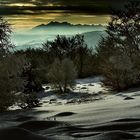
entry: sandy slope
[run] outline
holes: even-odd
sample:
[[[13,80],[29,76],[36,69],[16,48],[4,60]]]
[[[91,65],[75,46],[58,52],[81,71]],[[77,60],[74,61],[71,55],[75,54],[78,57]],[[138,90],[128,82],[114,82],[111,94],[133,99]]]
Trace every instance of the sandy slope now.
[[[60,105],[57,103],[52,104],[44,103],[43,106],[32,110],[20,111],[13,111],[10,113],[2,113],[0,117],[0,140],[10,140],[10,137],[4,139],[6,134],[11,133],[16,137],[16,132],[20,131],[18,137],[22,137],[21,133],[25,133],[25,139],[36,140],[43,140],[47,138],[49,139],[64,140],[71,140],[75,139],[82,140],[125,140],[129,139],[138,140],[140,139],[140,110],[139,112],[140,104],[140,93],[139,89],[126,92],[122,93],[118,93],[113,95],[105,93],[101,93],[98,91],[105,91],[105,88],[102,87],[99,79],[87,79],[83,80],[77,81],[78,87],[83,86],[89,89],[90,94],[99,93],[104,98],[90,102],[83,103],[63,104]],[[10,126],[10,129],[3,129],[4,126],[6,128]],[[16,125],[16,129],[12,127]]]

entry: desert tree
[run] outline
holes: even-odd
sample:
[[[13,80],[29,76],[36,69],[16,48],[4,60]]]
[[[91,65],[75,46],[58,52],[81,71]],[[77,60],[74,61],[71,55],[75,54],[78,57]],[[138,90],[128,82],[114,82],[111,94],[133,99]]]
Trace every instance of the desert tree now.
[[[66,59],[61,60],[57,59],[55,59],[54,63],[51,65],[50,66],[49,70],[47,74],[48,79],[50,83],[54,88],[59,90],[60,93],[65,93],[71,89],[75,86],[75,79],[77,74],[76,71],[75,67],[72,61],[71,60],[66,58]]]

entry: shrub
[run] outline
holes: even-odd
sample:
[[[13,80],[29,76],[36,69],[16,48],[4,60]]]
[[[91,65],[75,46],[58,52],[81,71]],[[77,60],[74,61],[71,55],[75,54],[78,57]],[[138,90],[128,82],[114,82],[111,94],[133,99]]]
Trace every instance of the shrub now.
[[[113,11],[112,19],[109,23],[109,24],[107,28],[108,37],[102,39],[97,48],[97,56],[101,73],[106,79],[104,82],[112,87],[117,90],[123,90],[128,88],[139,83],[140,81],[140,66],[139,68],[140,62],[139,63],[140,57],[140,47],[139,49],[140,43],[140,38],[139,40],[140,32],[140,19],[139,21],[140,15],[139,13],[140,9],[140,3],[138,2],[131,2],[127,5],[126,5],[124,10],[117,11]]]
[[[60,89],[58,90],[62,93],[68,92],[67,91],[75,86],[76,70],[74,65],[72,61],[71,60],[66,58],[67,59],[65,59],[61,61],[58,59],[57,58],[51,66],[50,64],[50,68],[49,71],[47,75],[49,81],[53,86],[56,89]]]
[[[12,54],[13,46],[10,40],[10,35],[12,31],[11,30],[10,26],[7,21],[0,17],[0,111],[4,111],[5,110],[10,106],[14,104],[16,99],[15,93],[22,89],[24,83],[24,79],[21,78],[21,74],[23,69],[22,69],[24,65],[24,62],[22,58],[16,57],[16,56]]]
[[[24,61],[21,61],[20,58],[14,57],[16,56],[11,55],[4,58],[4,60],[0,61],[0,111],[3,111],[7,109],[7,108],[15,103],[17,98],[16,97],[16,93],[23,90],[23,86],[25,82],[25,80],[21,78],[22,69],[24,64]]]

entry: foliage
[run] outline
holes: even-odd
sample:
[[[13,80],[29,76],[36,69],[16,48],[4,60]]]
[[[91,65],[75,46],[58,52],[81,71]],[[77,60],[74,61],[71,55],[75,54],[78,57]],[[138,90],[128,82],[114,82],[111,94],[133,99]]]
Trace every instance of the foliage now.
[[[30,78],[29,77],[33,77],[32,81],[33,79],[34,83],[43,84],[47,82],[47,80],[45,76],[45,73],[47,73],[47,68],[50,63],[48,59],[48,54],[42,49],[34,49],[28,48],[30,49],[23,50],[19,50],[14,53],[18,56],[25,55],[29,64],[24,71],[24,76],[28,77],[27,79],[32,79]]]
[[[25,66],[24,67],[22,74],[22,78],[23,76],[25,80],[26,78],[26,82],[24,86],[23,93],[21,93],[18,97],[18,106],[19,106],[24,109],[28,108],[32,108],[37,106],[39,104],[39,100],[37,96],[37,93],[42,90],[43,90],[42,85],[40,79],[40,69],[38,73],[39,66],[36,64],[40,61],[37,60],[37,62],[35,56],[36,52],[35,50],[31,50],[29,49],[25,52],[27,53],[20,51],[19,51],[15,53],[17,56],[26,55],[27,60],[25,61],[27,62]],[[30,57],[27,56],[29,55]],[[45,78],[45,73],[44,76]],[[38,55],[38,52],[37,53]]]
[[[140,43],[140,4],[136,2],[131,2],[127,5],[126,5],[124,10],[117,11],[113,11],[112,19],[107,28],[108,37],[102,39],[97,48],[97,54],[100,70],[100,71],[106,78],[105,83],[112,86],[114,89],[121,90],[128,88],[133,85],[138,84],[140,81],[139,77],[140,75],[140,71],[139,73],[140,67],[139,68],[140,61],[139,63],[140,55],[140,47],[139,49]]]
[[[50,67],[49,71],[47,75],[48,78],[50,83],[52,84],[54,88],[59,89],[60,92],[63,93],[67,92],[69,89],[74,87],[75,86],[76,70],[73,63],[70,59],[66,59],[62,60],[56,59],[52,65],[50,65]]]
[[[16,101],[16,93],[23,90],[23,86],[25,82],[24,79],[21,78],[22,69],[24,64],[24,61],[20,58],[18,58],[12,55],[6,57],[1,61],[0,62],[0,111],[2,111],[6,110],[9,106],[13,105]]]
[[[33,92],[29,94],[21,94],[18,96],[18,100],[17,105],[23,109],[28,109],[26,108],[32,109],[30,108],[37,107],[39,104],[39,100],[37,96],[36,92]]]
[[[91,75],[93,71],[92,66],[93,66],[92,63],[94,61],[90,61],[93,59],[93,53],[92,49],[88,48],[87,45],[84,40],[84,36],[82,35],[76,35],[71,37],[61,36],[58,35],[54,41],[48,41],[43,44],[43,47],[46,52],[48,57],[47,58],[51,64],[52,62],[53,64],[54,59],[57,58],[61,60],[65,58],[68,58],[72,60],[76,67],[78,74],[79,77],[85,77]]]
[[[30,94],[30,93],[34,92],[38,92],[42,90],[42,87],[40,82],[37,78],[36,74],[32,66],[30,65],[32,64],[28,64],[26,67],[26,69],[25,67],[22,76],[23,74],[23,76],[26,80],[26,85],[24,87],[24,93]]]
[[[0,17],[0,57],[2,57],[8,53],[9,53],[12,48],[14,48],[14,46],[11,42],[10,37],[10,35],[12,31],[10,25],[4,18]]]
[[[16,93],[20,91],[22,91],[25,80],[21,78],[21,75],[25,62],[23,57],[18,57],[12,54],[13,45],[12,44],[10,40],[10,35],[12,31],[11,30],[10,26],[6,20],[4,20],[1,16],[0,21],[0,111],[4,111],[5,110],[10,106],[14,104],[16,100]]]

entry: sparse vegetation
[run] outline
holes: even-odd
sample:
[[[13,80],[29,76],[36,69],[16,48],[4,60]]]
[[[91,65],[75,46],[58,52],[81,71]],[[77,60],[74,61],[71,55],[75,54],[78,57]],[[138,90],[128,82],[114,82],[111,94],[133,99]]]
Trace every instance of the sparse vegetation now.
[[[59,90],[60,93],[65,93],[69,91],[69,90],[75,86],[76,72],[76,71],[75,67],[73,63],[70,59],[66,59],[62,60],[56,59],[52,65],[51,64],[47,75],[49,81],[53,86],[54,88]]]
[[[88,47],[84,40],[84,36],[80,35],[76,35],[72,37],[60,36],[58,35],[54,41],[48,41],[43,44],[43,47],[47,55],[48,62],[51,63],[57,58],[61,60],[65,58],[68,58],[72,60],[76,67],[78,76],[79,77],[83,78],[84,77],[91,76],[93,73],[94,72],[92,67],[94,66],[94,61],[91,61],[94,59],[93,55],[93,51],[90,47],[89,49]]]
[[[5,110],[10,106],[14,104],[16,100],[16,94],[17,92],[22,90],[23,89],[24,79],[21,78],[22,69],[24,65],[24,60],[21,58],[23,57],[17,57],[12,54],[10,50],[11,49],[14,47],[12,45],[9,38],[10,36],[11,31],[10,26],[3,18],[0,18],[0,111],[4,111]]]
[[[128,88],[134,85],[139,84],[140,80],[139,78],[140,74],[139,60],[140,58],[140,37],[139,39],[140,33],[140,19],[139,21],[140,16],[139,12],[140,10],[139,6],[140,7],[139,3],[132,2],[127,5],[126,5],[124,10],[118,11],[113,11],[112,19],[107,28],[108,37],[102,39],[97,48],[97,55],[101,74],[106,78],[104,82],[104,83],[113,87],[114,89],[119,90],[123,90]]]

